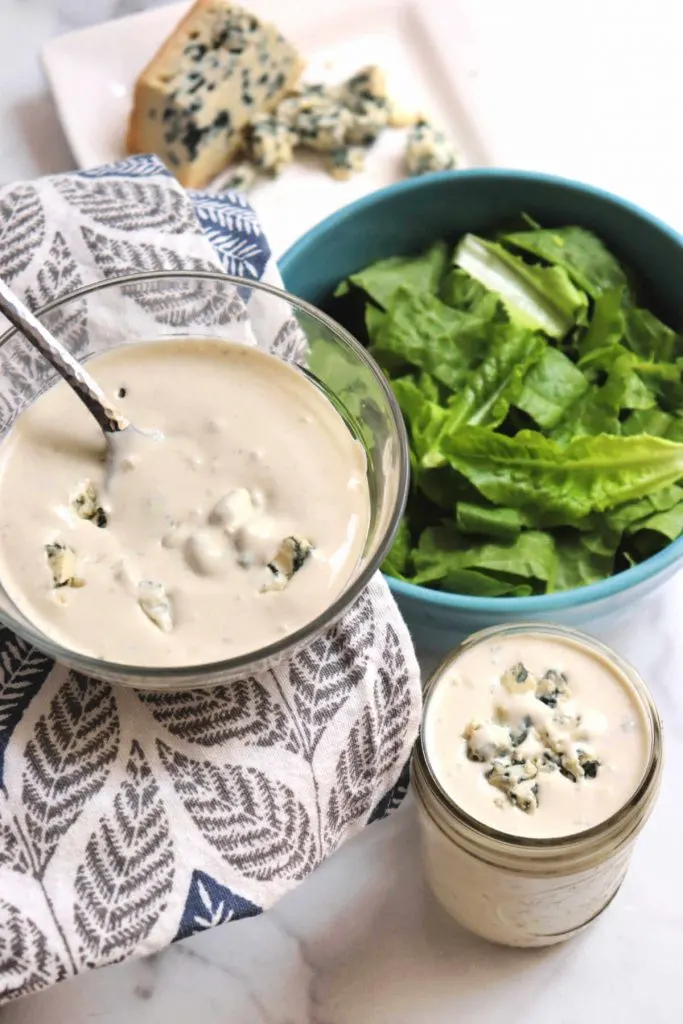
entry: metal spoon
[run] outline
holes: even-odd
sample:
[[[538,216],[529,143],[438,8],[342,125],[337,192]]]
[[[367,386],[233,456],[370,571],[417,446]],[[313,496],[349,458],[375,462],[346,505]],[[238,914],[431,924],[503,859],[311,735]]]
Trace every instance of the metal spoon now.
[[[108,439],[130,428],[131,424],[113,405],[98,384],[58,339],[53,336],[8,287],[0,278],[0,310],[21,334],[32,343],[68,384],[89,410]]]

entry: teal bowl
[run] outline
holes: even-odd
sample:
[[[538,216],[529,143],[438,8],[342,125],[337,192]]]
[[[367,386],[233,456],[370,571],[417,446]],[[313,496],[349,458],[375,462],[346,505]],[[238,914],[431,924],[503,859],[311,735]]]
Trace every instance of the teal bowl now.
[[[416,253],[438,238],[455,240],[465,232],[484,233],[524,211],[548,227],[575,223],[593,229],[637,274],[654,309],[672,325],[683,324],[683,239],[673,230],[634,205],[607,192],[569,180],[523,171],[482,169],[441,173],[403,181],[366,197],[338,211],[307,232],[283,256],[279,264],[286,290],[324,309],[339,281],[375,261],[393,255]],[[617,620],[637,611],[643,599],[676,571],[683,560],[683,537],[645,561],[604,581],[556,594],[515,598],[486,598],[445,593],[387,578],[419,649],[438,653],[449,649],[465,635],[485,627],[516,620],[548,620],[604,634]]]

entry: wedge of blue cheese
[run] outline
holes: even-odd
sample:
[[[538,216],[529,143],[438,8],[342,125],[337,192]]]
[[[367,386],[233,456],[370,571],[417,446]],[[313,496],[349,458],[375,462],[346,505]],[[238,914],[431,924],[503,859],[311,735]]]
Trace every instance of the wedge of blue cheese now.
[[[259,115],[272,111],[297,83],[303,64],[294,47],[285,40],[274,26],[262,22],[245,10],[221,0],[198,0],[142,73],[137,82],[127,136],[128,152],[152,152],[159,156],[185,187],[202,187],[226,167],[242,147],[245,127]]]

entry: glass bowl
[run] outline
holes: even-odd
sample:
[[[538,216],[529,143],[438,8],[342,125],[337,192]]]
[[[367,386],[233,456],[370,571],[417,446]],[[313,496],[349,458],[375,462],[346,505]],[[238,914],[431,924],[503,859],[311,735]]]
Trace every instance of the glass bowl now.
[[[44,324],[82,361],[116,347],[172,338],[211,338],[255,344],[291,365],[315,383],[331,401],[366,452],[371,509],[369,528],[361,558],[344,590],[326,610],[302,628],[274,644],[229,660],[168,669],[109,662],[78,653],[46,636],[22,614],[0,584],[0,621],[46,654],[80,672],[139,689],[172,689],[216,685],[272,665],[331,626],[367,585],[389,549],[405,506],[409,475],[407,440],[401,414],[384,376],[367,352],[348,332],[324,313],[276,288],[217,273],[199,271],[171,272],[160,271],[95,282],[52,302],[37,312]],[[5,440],[16,417],[58,379],[56,373],[13,328],[0,337],[0,444]]]

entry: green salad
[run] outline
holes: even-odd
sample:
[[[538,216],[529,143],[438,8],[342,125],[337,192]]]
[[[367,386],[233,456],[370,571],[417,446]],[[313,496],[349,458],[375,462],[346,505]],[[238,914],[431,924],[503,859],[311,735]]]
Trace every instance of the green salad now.
[[[683,533],[683,338],[648,309],[631,274],[594,234],[577,226],[545,229],[525,216],[520,229],[488,238],[467,234],[453,247],[440,240],[420,255],[386,258],[349,277],[335,291],[334,314],[345,323],[361,312],[368,348],[388,377],[406,421],[411,445],[412,482],[407,511],[382,570],[399,579],[454,593],[487,596],[522,596],[560,591],[601,580],[647,558]]]

